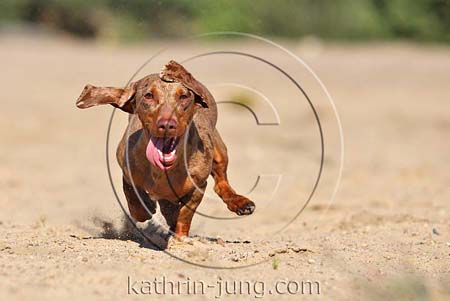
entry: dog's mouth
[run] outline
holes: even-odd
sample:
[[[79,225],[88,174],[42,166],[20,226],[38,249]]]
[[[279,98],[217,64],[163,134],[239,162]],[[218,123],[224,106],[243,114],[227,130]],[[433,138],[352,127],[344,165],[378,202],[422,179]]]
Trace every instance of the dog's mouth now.
[[[180,140],[180,137],[151,137],[146,150],[146,156],[149,161],[154,165],[158,167],[163,170],[167,170],[171,168],[174,164],[176,160],[177,156],[176,154],[177,148],[176,148]]]

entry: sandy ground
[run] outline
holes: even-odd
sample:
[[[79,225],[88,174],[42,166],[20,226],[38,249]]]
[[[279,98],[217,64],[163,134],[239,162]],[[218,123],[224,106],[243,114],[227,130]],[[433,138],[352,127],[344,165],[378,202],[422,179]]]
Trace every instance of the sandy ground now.
[[[122,213],[109,184],[105,160],[105,145],[107,125],[112,110],[109,106],[79,112],[73,104],[86,83],[109,86],[123,86],[139,66],[163,45],[111,46],[32,37],[2,36],[0,49],[2,108],[0,112],[0,189],[0,300],[54,299],[99,299],[148,298],[148,284],[157,281],[179,282],[183,298],[210,299],[215,297],[249,299],[263,296],[267,299],[382,300],[447,300],[450,296],[450,101],[450,51],[448,47],[401,44],[325,45],[312,41],[301,43],[281,43],[305,60],[319,76],[332,94],[341,118],[345,140],[345,163],[337,197],[330,203],[340,164],[340,141],[337,123],[330,106],[319,86],[300,65],[281,52],[257,43],[220,43],[215,45],[168,43],[172,50],[140,74],[157,71],[162,62],[169,58],[181,59],[207,50],[236,50],[256,54],[281,66],[301,83],[315,104],[323,126],[325,147],[323,175],[317,192],[302,214],[285,229],[286,222],[292,219],[307,199],[317,175],[320,159],[320,141],[314,117],[305,99],[283,75],[258,61],[239,56],[216,55],[185,64],[200,80],[206,83],[218,100],[246,99],[261,119],[271,122],[278,119],[263,98],[245,88],[222,83],[235,83],[258,90],[275,106],[280,120],[280,126],[257,126],[249,112],[229,105],[220,105],[219,128],[230,151],[230,180],[239,192],[248,192],[260,174],[258,186],[248,194],[258,204],[254,216],[241,219],[217,219],[196,215],[191,233],[200,236],[172,246],[167,252],[155,250],[145,241],[116,239],[114,231],[122,226]],[[208,187],[208,194],[199,209],[204,214],[226,218],[234,217]],[[110,155],[124,129],[126,116],[117,111],[112,128]],[[182,284],[202,282],[207,286],[204,293],[196,296]],[[112,160],[112,176],[121,198],[120,171]],[[179,298],[178,292],[162,294],[152,287],[150,297]],[[309,282],[320,285],[320,295],[300,289]],[[242,294],[232,288],[233,281],[242,285]],[[104,225],[109,222],[112,228],[105,232]],[[250,292],[244,283],[250,283]]]

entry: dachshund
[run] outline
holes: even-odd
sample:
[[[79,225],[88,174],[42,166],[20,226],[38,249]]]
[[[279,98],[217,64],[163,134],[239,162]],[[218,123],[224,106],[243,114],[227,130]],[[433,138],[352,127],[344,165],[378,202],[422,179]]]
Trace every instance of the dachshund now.
[[[129,114],[129,122],[117,149],[117,159],[123,174],[123,190],[126,197],[130,214],[135,221],[143,222],[151,218],[158,205],[162,215],[176,238],[188,236],[193,216],[203,198],[209,175],[214,177],[214,190],[224,202],[229,210],[239,215],[248,215],[254,213],[255,203],[238,193],[231,187],[227,178],[228,155],[226,146],[216,128],[217,116],[217,108],[214,98],[205,86],[198,81],[180,64],[172,60],[157,74],[152,74],[134,82],[123,88],[86,85],[76,103],[77,107],[83,109],[98,105],[109,104]]]

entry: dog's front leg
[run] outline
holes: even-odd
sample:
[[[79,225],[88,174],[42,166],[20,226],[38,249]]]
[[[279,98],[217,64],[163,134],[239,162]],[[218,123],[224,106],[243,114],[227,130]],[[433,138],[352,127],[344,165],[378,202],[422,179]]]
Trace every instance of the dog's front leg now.
[[[239,215],[247,215],[252,214],[255,208],[254,202],[243,196],[236,193],[229,183],[227,176],[228,158],[226,146],[224,143],[217,130],[215,130],[214,137],[214,147],[213,164],[211,173],[215,181],[214,190],[222,199],[226,204],[229,210],[238,214]]]
[[[189,232],[192,220],[196,210],[203,198],[204,192],[206,188],[206,181],[205,184],[199,187],[201,189],[196,189],[182,202],[181,206],[177,220],[175,230],[175,237],[178,238],[189,235]]]
[[[123,188],[127,201],[130,214],[135,220],[139,222],[143,222],[151,218],[150,213],[155,213],[155,207],[154,203],[148,196],[145,192],[137,187],[136,186],[136,190],[135,190],[131,184],[129,184],[123,177]],[[139,195],[136,194],[136,191],[139,193]]]

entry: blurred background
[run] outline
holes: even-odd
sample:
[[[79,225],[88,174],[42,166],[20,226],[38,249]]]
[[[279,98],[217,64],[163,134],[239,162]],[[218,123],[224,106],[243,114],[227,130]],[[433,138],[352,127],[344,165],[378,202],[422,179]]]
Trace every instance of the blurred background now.
[[[37,293],[61,298],[72,297],[95,300],[100,295],[123,299],[125,275],[167,275],[217,279],[217,275],[245,279],[251,274],[273,280],[295,276],[322,281],[325,299],[361,300],[368,290],[378,296],[369,300],[431,300],[421,296],[443,296],[432,300],[449,300],[450,174],[450,0],[271,0],[163,1],[141,0],[0,0],[0,92],[2,97],[0,123],[0,299],[36,298]],[[113,108],[104,106],[81,111],[74,104],[86,84],[123,87],[139,69],[134,80],[157,71],[170,59],[181,61],[201,53],[226,50],[250,53],[272,62],[290,74],[307,92],[321,121],[325,143],[324,164],[318,189],[303,213],[284,232],[272,233],[294,217],[310,194],[320,168],[321,148],[317,122],[305,97],[284,75],[262,62],[238,55],[209,55],[185,62],[185,67],[211,91],[217,101],[238,101],[251,107],[264,123],[279,122],[279,126],[257,126],[252,115],[241,107],[228,105],[219,106],[218,128],[227,145],[230,158],[229,179],[236,190],[254,200],[258,209],[247,218],[214,220],[195,215],[191,234],[234,240],[252,241],[248,244],[228,244],[224,247],[198,243],[175,250],[178,256],[202,263],[218,263],[223,266],[248,264],[269,258],[269,253],[291,243],[313,252],[281,253],[279,270],[263,264],[253,270],[207,271],[194,268],[132,242],[102,239],[86,240],[82,237],[102,237],[101,220],[120,228],[122,213],[111,190],[105,160],[106,131]],[[248,37],[225,34],[190,40],[184,37],[216,31],[235,31],[255,34],[276,42],[306,62],[329,90],[341,119],[345,142],[343,176],[339,179],[342,150],[337,117],[321,85],[301,62],[274,45]],[[127,115],[117,110],[112,127],[109,153],[114,182],[122,202],[121,173],[115,161],[115,148],[126,126]],[[198,211],[227,219],[234,217],[215,196],[209,180],[208,194]],[[168,49],[148,64],[143,63],[162,49]],[[393,290],[408,295],[403,299],[391,294]],[[338,182],[337,199],[332,197]],[[260,175],[258,187],[251,190]]]
[[[281,37],[297,39],[303,36],[315,36],[329,40],[387,40],[402,39],[419,41],[450,42],[450,0],[354,0],[331,1],[327,0],[286,0],[278,1],[264,0],[258,1],[220,0],[216,1],[204,0],[195,1],[183,0],[150,1],[144,0],[96,0],[92,1],[74,0],[3,0],[0,5],[0,25],[2,29],[41,30],[63,33],[77,37],[89,39],[99,39],[118,42],[133,42],[157,38],[171,38],[206,32],[229,30],[245,32],[271,37]]]

